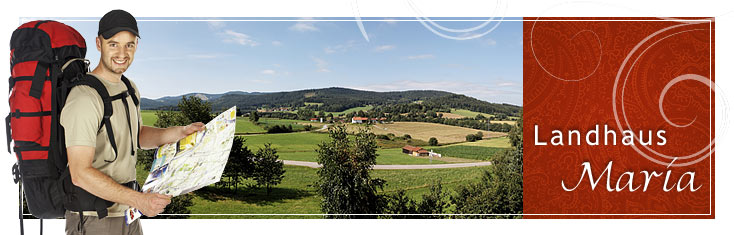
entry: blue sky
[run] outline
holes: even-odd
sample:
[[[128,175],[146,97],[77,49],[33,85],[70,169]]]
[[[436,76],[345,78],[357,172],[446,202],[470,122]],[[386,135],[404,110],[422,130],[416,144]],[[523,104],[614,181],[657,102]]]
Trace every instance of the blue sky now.
[[[353,18],[330,18],[317,20],[343,19],[348,21],[185,21],[190,20],[208,20],[200,18],[139,18],[140,43],[133,64],[125,74],[137,83],[143,97],[157,98],[194,92],[219,93],[236,90],[250,92],[270,92],[332,87],[343,87],[375,91],[440,90],[463,94],[490,102],[522,105],[522,22],[504,21],[492,32],[470,40],[455,40],[441,37],[417,21],[396,21],[392,19],[362,22],[369,41],[365,39]],[[61,19],[76,29],[86,38],[89,48],[87,56],[96,66],[100,55],[93,46],[98,26],[95,18],[90,21],[72,21]],[[483,25],[484,21],[434,21],[440,26],[457,30]],[[493,22],[472,32],[451,32],[433,27],[441,33],[462,37],[483,34],[499,22]],[[397,20],[415,20],[415,18],[400,18]],[[236,18],[215,19],[232,20]]]

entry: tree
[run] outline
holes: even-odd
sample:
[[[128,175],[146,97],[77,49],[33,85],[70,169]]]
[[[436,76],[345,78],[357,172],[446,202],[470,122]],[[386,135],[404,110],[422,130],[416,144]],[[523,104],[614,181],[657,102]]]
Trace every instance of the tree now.
[[[470,134],[466,136],[466,141],[470,142],[474,142],[478,139],[476,139],[476,135],[472,134]]]
[[[255,155],[245,146],[246,140],[243,136],[234,136],[233,142],[229,157],[222,176],[227,179],[224,185],[230,186],[234,185],[234,194],[236,195],[238,191],[238,185],[244,180],[253,176],[255,171]]]
[[[482,140],[483,138],[483,133],[482,131],[478,131],[476,135],[477,139],[478,140]]]
[[[448,193],[443,190],[442,184],[439,178],[435,183],[431,185],[429,189],[429,193],[422,196],[422,202],[418,203],[416,209],[418,214],[443,214],[445,209],[449,206],[448,197]],[[435,216],[427,216],[424,218],[438,218]]]
[[[438,141],[435,137],[431,137],[428,142],[430,146],[436,146],[438,145]]]
[[[256,154],[256,170],[254,173],[254,178],[259,186],[265,186],[266,188],[267,196],[271,191],[271,187],[280,183],[284,176],[285,171],[283,167],[283,162],[279,160],[276,149],[272,148],[270,143],[266,143],[263,148],[260,148]]]
[[[304,108],[303,109],[299,109],[297,112],[298,118],[302,120],[308,120],[314,116],[315,114],[313,110],[312,109]]]
[[[407,218],[411,218],[407,215],[399,215],[402,214],[417,214],[417,206],[414,200],[407,196],[404,189],[400,189],[394,194],[390,195],[386,197],[387,202],[383,212],[386,214],[392,214],[389,216],[384,216],[387,218],[398,218],[402,219]]]
[[[179,102],[178,107],[182,114],[192,122],[200,122],[207,123],[213,119],[213,117],[211,114],[211,104],[207,101],[203,101],[199,98],[194,96],[183,96]]]
[[[162,111],[158,110],[160,111],[156,111],[157,120],[154,124],[155,127],[164,128],[172,126],[180,126],[188,124],[192,122],[181,112],[167,111]]]
[[[384,180],[370,177],[370,171],[376,163],[377,153],[377,145],[374,134],[369,133],[368,129],[361,129],[357,132],[353,141],[348,138],[345,125],[338,125],[329,130],[329,141],[321,143],[317,149],[318,155],[317,162],[323,166],[317,172],[319,179],[317,183],[318,187],[318,193],[322,196],[321,208],[324,213],[331,214],[380,214],[384,206],[384,201],[377,191],[384,185]],[[358,216],[348,215],[335,215],[336,218],[355,218]],[[373,218],[376,216],[368,216]]]
[[[253,111],[250,113],[249,120],[253,122],[258,122],[260,117],[257,111]]]
[[[448,192],[444,191],[440,179],[429,186],[429,192],[421,196],[423,201],[417,202],[406,195],[404,189],[399,190],[395,194],[389,195],[385,197],[386,203],[384,210],[384,213],[394,215],[382,216],[388,218],[440,218],[439,214],[443,214],[449,206],[449,199]],[[425,214],[423,215],[401,215],[399,214]]]

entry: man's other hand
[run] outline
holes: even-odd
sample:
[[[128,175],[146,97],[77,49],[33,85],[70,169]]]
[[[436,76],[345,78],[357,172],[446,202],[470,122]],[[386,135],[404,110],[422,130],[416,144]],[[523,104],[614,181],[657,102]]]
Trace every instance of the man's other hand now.
[[[134,207],[138,209],[141,213],[149,217],[153,217],[163,212],[165,208],[171,201],[171,196],[164,195],[155,193],[143,193],[140,201]]]

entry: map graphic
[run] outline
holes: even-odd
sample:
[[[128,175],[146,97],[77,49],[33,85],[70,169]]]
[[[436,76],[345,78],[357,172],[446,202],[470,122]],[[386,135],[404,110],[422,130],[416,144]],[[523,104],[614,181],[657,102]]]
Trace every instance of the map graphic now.
[[[175,196],[188,193],[219,181],[226,165],[234,137],[236,120],[236,106],[220,114],[207,124],[205,130],[194,133],[174,143],[167,144],[158,148],[155,154],[151,169],[145,183],[142,188],[143,192],[149,192]]]

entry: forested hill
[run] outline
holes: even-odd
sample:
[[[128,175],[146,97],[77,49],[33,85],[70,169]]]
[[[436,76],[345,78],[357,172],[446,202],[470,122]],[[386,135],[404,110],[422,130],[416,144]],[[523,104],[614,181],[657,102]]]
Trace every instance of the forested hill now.
[[[421,90],[382,92],[367,91],[344,88],[332,87],[333,88],[313,89],[284,92],[262,93],[230,92],[222,94],[213,94],[191,93],[186,96],[195,96],[212,103],[212,110],[222,110],[235,105],[241,110],[246,112],[260,108],[275,108],[284,107],[295,108],[310,105],[314,109],[330,112],[339,112],[351,108],[369,105],[378,106],[376,105],[406,104],[418,101],[426,102],[438,106],[472,110],[477,112],[492,113],[504,113],[511,115],[519,112],[521,108],[513,105],[489,103],[474,98],[443,91],[429,90]],[[145,110],[154,110],[158,109],[175,110],[180,96],[175,97],[166,97],[154,100],[143,98],[141,102],[141,108]]]

